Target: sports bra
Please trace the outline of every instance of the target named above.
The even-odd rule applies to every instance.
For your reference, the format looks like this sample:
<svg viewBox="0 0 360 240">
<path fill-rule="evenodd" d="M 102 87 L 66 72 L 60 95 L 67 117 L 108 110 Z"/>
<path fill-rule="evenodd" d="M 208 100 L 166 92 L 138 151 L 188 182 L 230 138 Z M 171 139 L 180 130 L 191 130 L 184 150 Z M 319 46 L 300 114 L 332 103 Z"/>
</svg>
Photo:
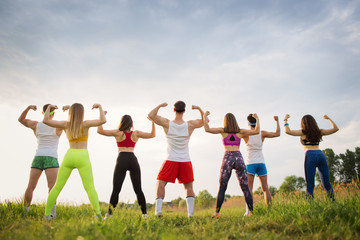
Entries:
<svg viewBox="0 0 360 240">
<path fill-rule="evenodd" d="M 120 147 L 130 147 L 134 148 L 136 143 L 131 140 L 131 136 L 133 132 L 134 131 L 128 132 L 128 133 L 124 131 L 123 133 L 124 133 L 126 137 L 123 141 L 119 142 L 117 142 L 117 146 Z"/>
<path fill-rule="evenodd" d="M 302 145 L 311 146 L 318 146 L 319 144 L 319 142 L 311 142 L 306 139 L 300 139 L 300 140 L 302 144 Z"/>
<path fill-rule="evenodd" d="M 238 137 L 237 137 L 235 133 L 229 133 L 227 137 L 225 138 L 223 138 L 223 142 L 224 146 L 231 145 L 241 146 L 240 145 L 241 139 Z"/>
<path fill-rule="evenodd" d="M 88 140 L 88 135 L 84 136 L 82 136 L 78 138 L 74 139 L 69 139 L 69 142 L 87 142 Z"/>
</svg>

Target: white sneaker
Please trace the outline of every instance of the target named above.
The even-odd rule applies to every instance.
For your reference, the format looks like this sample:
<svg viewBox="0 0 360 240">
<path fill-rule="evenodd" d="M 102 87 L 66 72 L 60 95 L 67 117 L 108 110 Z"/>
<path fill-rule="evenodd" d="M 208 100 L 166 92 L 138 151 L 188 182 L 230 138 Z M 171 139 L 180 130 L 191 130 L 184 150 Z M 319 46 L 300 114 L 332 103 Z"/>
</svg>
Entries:
<svg viewBox="0 0 360 240">
<path fill-rule="evenodd" d="M 192 214 L 188 214 L 188 218 L 190 219 L 194 218 L 194 215 Z"/>
<path fill-rule="evenodd" d="M 155 216 L 162 217 L 163 216 L 162 212 L 155 212 Z"/>
<path fill-rule="evenodd" d="M 142 217 L 144 220 L 147 219 L 147 214 L 142 214 Z"/>
<path fill-rule="evenodd" d="M 103 219 L 100 213 L 99 215 L 95 215 L 95 219 L 99 221 L 103 221 Z"/>
<path fill-rule="evenodd" d="M 50 221 L 54 219 L 53 218 L 50 214 L 50 216 L 45 216 L 44 218 L 46 221 Z"/>
</svg>

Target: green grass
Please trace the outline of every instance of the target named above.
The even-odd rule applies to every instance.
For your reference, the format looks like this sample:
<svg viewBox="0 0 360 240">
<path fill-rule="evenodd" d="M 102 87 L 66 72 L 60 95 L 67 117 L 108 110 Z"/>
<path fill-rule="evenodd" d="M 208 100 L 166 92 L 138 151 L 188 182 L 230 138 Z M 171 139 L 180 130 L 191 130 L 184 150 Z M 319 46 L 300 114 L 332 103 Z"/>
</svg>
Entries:
<svg viewBox="0 0 360 240">
<path fill-rule="evenodd" d="M 21 203 L 6 202 L 0 205 L 0 239 L 75 239 L 79 240 L 86 239 L 238 239 L 242 238 L 251 239 L 360 239 L 360 189 L 353 187 L 334 191 L 337 197 L 337 202 L 328 201 L 320 190 L 316 190 L 317 198 L 310 200 L 306 198 L 301 194 L 284 195 L 276 194 L 271 208 L 266 207 L 263 201 L 256 203 L 253 217 L 243 217 L 245 210 L 243 206 L 234 206 L 222 209 L 220 219 L 211 219 L 213 209 L 201 210 L 196 210 L 194 219 L 188 219 L 186 212 L 178 210 L 170 210 L 164 211 L 164 218 L 153 217 L 153 211 L 149 211 L 148 219 L 143 220 L 139 209 L 121 208 L 117 209 L 112 217 L 102 222 L 98 222 L 94 218 L 92 209 L 89 205 L 75 206 L 58 205 L 57 210 L 58 217 L 50 222 L 44 221 L 44 205 L 32 205 L 27 216 Z M 102 205 L 102 212 L 106 213 L 106 207 Z"/>
</svg>

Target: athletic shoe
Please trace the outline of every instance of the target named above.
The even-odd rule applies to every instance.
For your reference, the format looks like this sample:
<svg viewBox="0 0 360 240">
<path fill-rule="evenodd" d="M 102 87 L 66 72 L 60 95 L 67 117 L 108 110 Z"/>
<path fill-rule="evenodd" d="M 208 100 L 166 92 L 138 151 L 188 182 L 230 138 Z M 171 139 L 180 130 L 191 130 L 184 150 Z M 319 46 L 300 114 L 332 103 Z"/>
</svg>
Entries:
<svg viewBox="0 0 360 240">
<path fill-rule="evenodd" d="M 163 216 L 162 212 L 155 212 L 155 216 L 159 217 L 163 217 Z"/>
<path fill-rule="evenodd" d="M 219 219 L 220 218 L 220 214 L 216 212 L 215 211 L 212 215 L 212 218 L 216 218 Z"/>
<path fill-rule="evenodd" d="M 106 213 L 104 219 L 105 220 L 111 217 L 113 216 L 108 213 Z"/>
<path fill-rule="evenodd" d="M 192 214 L 188 214 L 188 218 L 190 219 L 194 218 L 194 215 Z"/>
<path fill-rule="evenodd" d="M 101 213 L 97 215 L 95 215 L 95 219 L 98 221 L 100 221 L 100 222 L 104 220 L 101 215 Z"/>
<path fill-rule="evenodd" d="M 142 214 L 142 217 L 144 220 L 147 219 L 147 214 Z"/>
<path fill-rule="evenodd" d="M 249 217 L 252 217 L 253 215 L 254 214 L 250 211 L 244 214 L 247 214 L 243 216 Z"/>
<path fill-rule="evenodd" d="M 44 217 L 45 221 L 49 221 L 53 220 L 53 218 L 50 214 L 50 216 L 46 216 Z"/>
</svg>

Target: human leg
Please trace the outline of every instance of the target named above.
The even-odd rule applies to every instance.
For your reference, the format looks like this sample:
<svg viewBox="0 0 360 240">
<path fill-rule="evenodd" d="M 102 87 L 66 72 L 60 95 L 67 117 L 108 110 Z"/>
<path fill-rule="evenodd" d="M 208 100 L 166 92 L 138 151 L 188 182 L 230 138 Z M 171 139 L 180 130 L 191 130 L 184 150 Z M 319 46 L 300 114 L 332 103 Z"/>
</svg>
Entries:
<svg viewBox="0 0 360 240">
<path fill-rule="evenodd" d="M 29 207 L 31 203 L 33 195 L 33 192 L 37 185 L 39 179 L 42 173 L 42 170 L 40 169 L 35 168 L 31 168 L 30 173 L 28 185 L 24 195 L 24 202 L 23 202 L 25 207 Z"/>
<path fill-rule="evenodd" d="M 314 197 L 313 193 L 315 184 L 315 175 L 316 171 L 317 161 L 315 157 L 314 152 L 313 150 L 308 150 L 305 155 L 305 160 L 304 164 L 305 172 L 305 177 L 307 185 L 307 192 L 309 196 Z"/>
<path fill-rule="evenodd" d="M 248 182 L 247 175 L 246 167 L 244 161 L 240 152 L 233 152 L 232 161 L 234 161 L 234 164 L 237 176 L 238 182 L 239 180 L 240 188 L 242 189 L 247 206 L 250 211 L 253 211 L 253 198 L 248 186 Z"/>
<path fill-rule="evenodd" d="M 140 167 L 138 163 L 137 159 L 134 154 L 131 162 L 130 173 L 130 177 L 132 182 L 133 188 L 137 197 L 138 203 L 140 205 L 142 213 L 144 214 L 148 213 L 146 211 L 146 200 L 144 194 L 142 190 L 141 183 L 141 172 Z"/>
<path fill-rule="evenodd" d="M 322 184 L 328 195 L 333 201 L 335 201 L 333 188 L 332 187 L 330 181 L 329 167 L 328 166 L 325 155 L 320 151 L 319 154 L 319 162 L 318 166 L 319 174 Z"/>
<path fill-rule="evenodd" d="M 89 157 L 88 152 L 86 149 L 76 149 L 82 151 L 77 151 L 78 162 L 78 166 L 77 167 L 84 187 L 96 215 L 100 215 L 100 209 L 98 197 L 97 193 L 95 189 L 93 177 L 92 168 Z"/>
<path fill-rule="evenodd" d="M 231 176 L 232 170 L 232 168 L 229 163 L 229 159 L 230 155 L 228 153 L 230 152 L 226 152 L 224 156 L 220 172 L 219 184 L 220 182 L 219 190 L 217 195 L 216 212 L 217 213 L 219 213 L 224 200 L 225 194 L 225 192 L 227 188 L 228 182 Z"/>
<path fill-rule="evenodd" d="M 56 202 L 56 200 L 61 191 L 66 183 L 72 171 L 72 167 L 67 166 L 65 159 L 66 161 L 66 154 L 64 158 L 64 159 L 59 169 L 58 174 L 55 185 L 54 186 L 51 190 L 48 196 L 47 201 L 46 207 L 45 216 L 50 216 L 52 209 Z"/>
<path fill-rule="evenodd" d="M 193 182 L 188 182 L 190 183 L 184 183 L 184 187 L 186 191 L 186 200 L 187 204 L 188 214 L 189 217 L 193 217 L 195 215 L 193 214 L 194 208 L 195 198 L 195 194 L 193 190 Z"/>
<path fill-rule="evenodd" d="M 160 180 L 158 180 L 157 183 L 156 203 L 155 206 L 155 215 L 162 215 L 162 206 L 163 200 L 165 196 L 165 187 L 167 183 L 167 182 Z"/>
<path fill-rule="evenodd" d="M 270 191 L 269 190 L 267 182 L 267 175 L 263 175 L 265 176 L 259 176 L 259 178 L 262 190 L 264 194 L 264 198 L 267 205 L 268 207 L 271 203 L 271 199 L 272 200 Z"/>
<path fill-rule="evenodd" d="M 113 209 L 115 209 L 117 204 L 118 204 L 119 194 L 121 190 L 126 174 L 127 170 L 126 161 L 121 154 L 119 154 L 116 165 L 114 170 L 113 179 L 113 187 L 112 194 L 111 194 L 109 207 L 108 214 L 112 214 Z"/>
<path fill-rule="evenodd" d="M 49 193 L 55 184 L 59 168 L 48 168 L 46 169 L 45 170 L 45 174 L 47 178 L 48 187 L 49 191 Z M 52 216 L 56 216 L 56 203 L 55 203 L 52 209 L 51 214 Z"/>
</svg>

